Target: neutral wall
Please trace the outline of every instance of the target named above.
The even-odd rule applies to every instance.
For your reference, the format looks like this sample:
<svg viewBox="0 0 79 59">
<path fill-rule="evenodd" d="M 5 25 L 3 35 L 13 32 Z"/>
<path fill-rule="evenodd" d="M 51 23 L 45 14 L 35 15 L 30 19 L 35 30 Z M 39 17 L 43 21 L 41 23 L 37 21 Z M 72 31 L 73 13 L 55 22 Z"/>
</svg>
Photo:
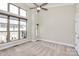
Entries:
<svg viewBox="0 0 79 59">
<path fill-rule="evenodd" d="M 39 20 L 40 26 L 40 38 L 44 40 L 54 41 L 68 44 L 74 45 L 75 43 L 74 35 L 75 37 L 74 30 L 74 24 L 75 10 L 75 6 L 73 5 L 68 5 L 66 6 L 60 6 L 56 7 L 48 8 L 48 11 L 41 11 L 40 14 L 39 18 L 40 16 L 40 22 Z"/>
<path fill-rule="evenodd" d="M 76 23 L 75 24 L 75 32 L 76 32 L 75 36 L 75 40 L 76 46 L 75 47 L 79 55 L 79 38 L 78 40 L 79 34 L 79 29 L 78 31 L 79 24 L 78 26 L 79 21 L 78 23 L 79 17 L 79 4 L 74 4 L 76 5 L 76 6 L 75 10 L 76 8 L 75 18 Z"/>
</svg>

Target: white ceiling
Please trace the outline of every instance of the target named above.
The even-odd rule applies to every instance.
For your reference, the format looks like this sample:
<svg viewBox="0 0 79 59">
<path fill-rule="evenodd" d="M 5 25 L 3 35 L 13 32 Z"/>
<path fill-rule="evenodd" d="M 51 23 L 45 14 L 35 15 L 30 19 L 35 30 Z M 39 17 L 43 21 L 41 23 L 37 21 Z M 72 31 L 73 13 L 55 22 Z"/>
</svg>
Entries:
<svg viewBox="0 0 79 59">
<path fill-rule="evenodd" d="M 15 3 L 15 5 L 16 5 L 24 9 L 27 10 L 27 7 L 29 7 L 29 8 L 37 7 L 33 3 Z M 47 5 L 43 6 L 44 8 L 49 8 L 49 7 L 63 6 L 63 5 L 73 5 L 74 3 L 48 3 Z M 43 3 L 37 3 L 39 5 L 43 4 Z M 28 6 L 26 7 L 26 6 Z"/>
<path fill-rule="evenodd" d="M 48 8 L 49 7 L 53 7 L 65 5 L 73 5 L 73 3 L 49 3 L 46 5 L 42 7 L 44 7 Z M 35 5 L 31 3 L 25 3 L 25 5 L 26 5 L 30 8 L 35 7 Z M 43 3 L 38 3 L 36 4 L 41 5 Z"/>
</svg>

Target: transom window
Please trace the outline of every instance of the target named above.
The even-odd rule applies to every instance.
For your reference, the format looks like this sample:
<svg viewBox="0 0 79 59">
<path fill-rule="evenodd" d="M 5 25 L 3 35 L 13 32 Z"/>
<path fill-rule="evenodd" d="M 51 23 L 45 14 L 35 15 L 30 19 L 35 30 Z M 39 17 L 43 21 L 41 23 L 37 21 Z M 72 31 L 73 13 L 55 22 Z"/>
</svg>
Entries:
<svg viewBox="0 0 79 59">
<path fill-rule="evenodd" d="M 18 15 L 19 14 L 18 11 L 19 11 L 18 7 L 15 6 L 11 4 L 9 4 L 9 12 L 13 13 Z"/>
<path fill-rule="evenodd" d="M 14 14 L 13 14 L 20 15 L 20 16 L 23 16 L 26 17 L 26 11 L 23 9 L 11 3 L 4 3 L 4 2 L 0 3 L 0 10 L 8 11 Z M 9 7 L 9 8 L 8 7 Z M 8 9 L 9 9 L 9 10 Z"/>
<path fill-rule="evenodd" d="M 8 10 L 7 5 L 9 4 L 5 3 L 1 2 L 3 3 L 0 3 L 0 10 L 8 11 L 6 10 Z"/>
<path fill-rule="evenodd" d="M 16 6 L 12 4 L 9 4 L 9 12 L 16 14 L 21 16 L 26 17 L 26 11 L 22 9 L 21 8 Z"/>
<path fill-rule="evenodd" d="M 26 14 L 26 10 L 25 12 L 23 9 L 20 9 L 20 16 L 24 16 L 25 18 Z"/>
</svg>

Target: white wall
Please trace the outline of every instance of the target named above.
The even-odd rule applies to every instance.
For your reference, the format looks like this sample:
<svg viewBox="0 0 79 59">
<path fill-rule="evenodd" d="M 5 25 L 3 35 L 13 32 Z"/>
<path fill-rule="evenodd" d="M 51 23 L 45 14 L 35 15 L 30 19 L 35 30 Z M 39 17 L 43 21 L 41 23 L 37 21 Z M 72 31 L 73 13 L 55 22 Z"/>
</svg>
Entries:
<svg viewBox="0 0 79 59">
<path fill-rule="evenodd" d="M 78 40 L 79 34 L 79 4 L 76 4 L 76 8 L 74 9 L 76 9 L 75 18 L 76 23 L 75 24 L 75 32 L 76 32 L 75 36 L 75 40 L 76 46 L 75 47 L 79 55 L 79 38 Z"/>
<path fill-rule="evenodd" d="M 74 24 L 75 10 L 75 6 L 73 5 L 68 5 L 66 6 L 60 6 L 56 7 L 48 8 L 48 11 L 41 11 L 40 14 L 39 18 L 40 16 L 40 22 L 39 20 L 40 26 L 40 38 L 44 39 L 45 40 L 54 41 L 68 44 L 75 45 L 75 39 L 74 38 L 75 34 L 73 33 L 75 33 L 74 28 Z"/>
<path fill-rule="evenodd" d="M 31 25 L 32 27 L 31 28 L 32 40 L 35 41 L 36 39 L 36 31 L 35 33 L 36 27 L 35 28 L 36 24 L 36 19 L 37 13 L 36 15 L 36 10 L 31 10 L 31 23 L 32 21 Z"/>
</svg>

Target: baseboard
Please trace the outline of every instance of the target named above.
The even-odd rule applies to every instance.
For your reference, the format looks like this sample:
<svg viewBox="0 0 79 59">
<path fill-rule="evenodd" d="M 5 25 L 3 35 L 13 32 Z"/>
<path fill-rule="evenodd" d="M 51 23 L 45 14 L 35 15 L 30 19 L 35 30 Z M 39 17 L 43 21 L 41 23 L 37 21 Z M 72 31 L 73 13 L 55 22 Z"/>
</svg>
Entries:
<svg viewBox="0 0 79 59">
<path fill-rule="evenodd" d="M 15 41 L 2 44 L 0 44 L 0 50 L 6 49 L 17 45 L 22 44 L 29 41 L 30 40 L 24 39 L 22 40 L 17 40 Z"/>
<path fill-rule="evenodd" d="M 39 39 L 41 40 L 54 43 L 67 46 L 71 47 L 75 47 L 75 45 L 73 45 L 65 43 L 53 41 L 45 39 Z"/>
</svg>

